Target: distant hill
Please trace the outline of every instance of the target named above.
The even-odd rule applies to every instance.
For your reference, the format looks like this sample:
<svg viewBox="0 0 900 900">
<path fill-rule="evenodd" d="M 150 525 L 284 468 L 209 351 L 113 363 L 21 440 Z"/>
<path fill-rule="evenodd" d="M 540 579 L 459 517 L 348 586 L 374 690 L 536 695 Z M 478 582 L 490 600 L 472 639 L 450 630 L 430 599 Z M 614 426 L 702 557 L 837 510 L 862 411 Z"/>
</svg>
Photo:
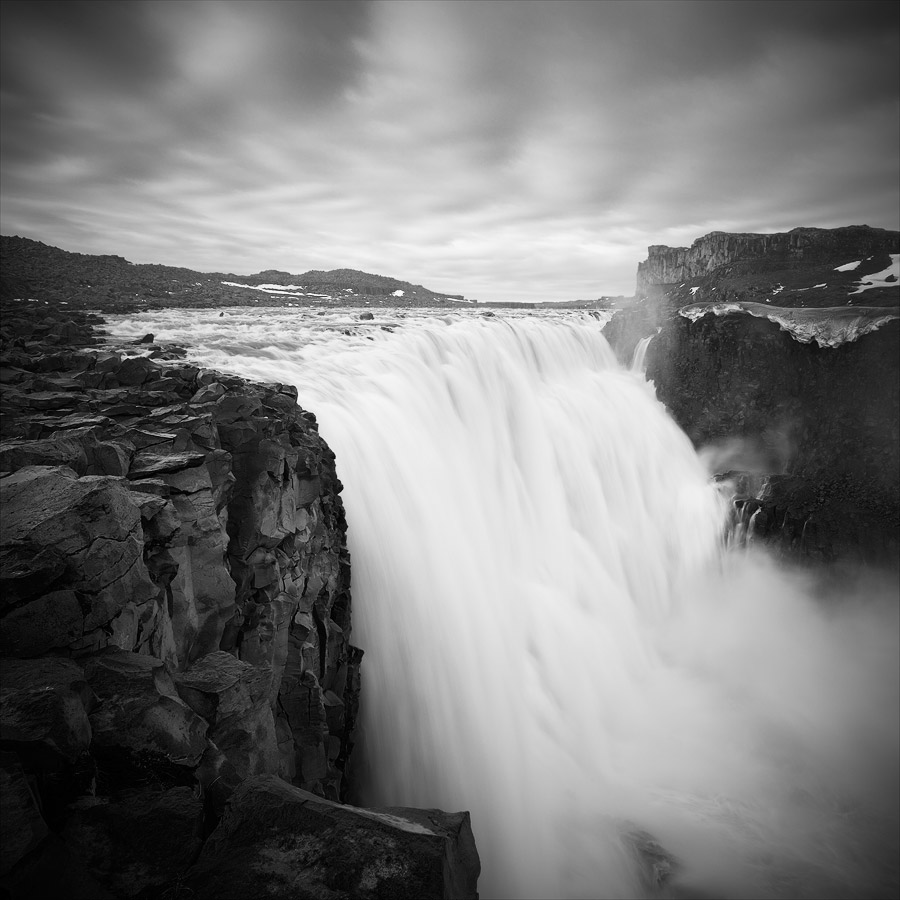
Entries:
<svg viewBox="0 0 900 900">
<path fill-rule="evenodd" d="M 713 232 L 695 240 L 689 248 L 658 245 L 648 247 L 648 258 L 638 265 L 636 292 L 637 299 L 665 298 L 668 305 L 678 307 L 693 303 L 746 301 L 795 308 L 854 306 L 895 306 L 898 301 L 897 263 L 900 252 L 900 232 L 861 225 L 830 229 L 799 227 L 788 232 L 768 234 Z"/>
<path fill-rule="evenodd" d="M 186 307 L 212 307 L 254 304 L 269 306 L 377 306 L 440 307 L 468 303 L 462 295 L 443 294 L 394 278 L 348 269 L 325 271 L 313 270 L 299 275 L 277 270 L 266 270 L 250 276 L 204 272 L 155 264 L 134 264 L 120 256 L 77 254 L 22 237 L 3 235 L 0 239 L 0 295 L 4 300 L 33 298 L 67 304 L 73 307 L 120 311 L 138 308 Z"/>
</svg>

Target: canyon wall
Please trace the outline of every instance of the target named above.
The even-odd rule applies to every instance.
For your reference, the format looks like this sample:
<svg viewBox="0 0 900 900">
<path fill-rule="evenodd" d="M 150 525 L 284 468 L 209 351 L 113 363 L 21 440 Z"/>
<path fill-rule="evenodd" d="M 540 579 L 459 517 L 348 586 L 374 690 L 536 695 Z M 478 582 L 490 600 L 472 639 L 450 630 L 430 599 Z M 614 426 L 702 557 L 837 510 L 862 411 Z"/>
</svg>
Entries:
<svg viewBox="0 0 900 900">
<path fill-rule="evenodd" d="M 318 434 L 314 416 L 296 406 L 296 388 L 281 384 L 257 384 L 185 363 L 178 353 L 147 341 L 126 351 L 96 348 L 90 317 L 54 314 L 42 307 L 15 305 L 3 310 L 0 375 L 3 422 L 0 462 L 2 584 L 0 588 L 0 768 L 3 808 L 0 883 L 10 897 L 157 897 L 190 882 L 192 896 L 259 897 L 278 884 L 284 897 L 475 896 L 478 863 L 467 814 L 398 810 L 380 814 L 341 805 L 359 695 L 361 652 L 351 645 L 350 564 L 334 456 Z M 231 886 L 211 880 L 209 868 L 229 870 Z M 335 829 L 346 835 L 344 850 L 329 849 Z M 307 835 L 305 846 L 287 846 L 293 833 Z"/>
<path fill-rule="evenodd" d="M 896 252 L 897 233 L 864 226 L 850 226 L 837 229 L 797 228 L 788 232 L 767 234 L 712 232 L 694 241 L 689 248 L 654 245 L 648 247 L 648 258 L 638 265 L 635 296 L 646 297 L 658 294 L 660 286 L 675 286 L 707 275 L 717 269 L 742 262 L 759 275 L 772 268 L 811 268 L 821 263 L 835 265 L 847 262 L 854 257 L 859 259 Z"/>
<path fill-rule="evenodd" d="M 723 316 L 707 315 L 695 321 L 677 315 L 668 320 L 647 348 L 647 377 L 655 383 L 658 396 L 698 448 L 709 448 L 718 474 L 735 473 L 740 519 L 792 558 L 826 562 L 895 564 L 900 546 L 900 379 L 900 321 L 895 319 L 871 333 L 833 348 L 798 341 L 770 320 L 737 313 Z"/>
<path fill-rule="evenodd" d="M 779 235 L 709 233 L 686 248 L 650 247 L 648 259 L 638 265 L 636 302 L 613 317 L 603 330 L 623 362 L 629 362 L 640 339 L 651 339 L 645 356 L 647 377 L 654 382 L 658 396 L 698 449 L 708 450 L 715 474 L 733 480 L 738 525 L 794 560 L 850 564 L 862 561 L 895 566 L 900 548 L 900 301 L 895 273 L 900 233 L 862 226 L 833 229 L 800 228 Z"/>
</svg>

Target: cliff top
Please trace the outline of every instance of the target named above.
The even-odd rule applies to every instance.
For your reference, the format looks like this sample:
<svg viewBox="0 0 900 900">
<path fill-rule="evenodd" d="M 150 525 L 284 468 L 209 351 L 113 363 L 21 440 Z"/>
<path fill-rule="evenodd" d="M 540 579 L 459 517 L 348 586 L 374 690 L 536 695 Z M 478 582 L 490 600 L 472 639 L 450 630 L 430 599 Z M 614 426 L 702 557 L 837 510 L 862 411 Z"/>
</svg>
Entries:
<svg viewBox="0 0 900 900">
<path fill-rule="evenodd" d="M 648 258 L 638 265 L 636 292 L 638 298 L 665 298 L 666 304 L 675 307 L 704 302 L 759 302 L 788 307 L 898 306 L 898 263 L 900 259 L 900 232 L 862 225 L 830 229 L 803 227 L 771 234 L 711 232 L 695 240 L 689 248 L 653 245 L 648 248 Z"/>
</svg>

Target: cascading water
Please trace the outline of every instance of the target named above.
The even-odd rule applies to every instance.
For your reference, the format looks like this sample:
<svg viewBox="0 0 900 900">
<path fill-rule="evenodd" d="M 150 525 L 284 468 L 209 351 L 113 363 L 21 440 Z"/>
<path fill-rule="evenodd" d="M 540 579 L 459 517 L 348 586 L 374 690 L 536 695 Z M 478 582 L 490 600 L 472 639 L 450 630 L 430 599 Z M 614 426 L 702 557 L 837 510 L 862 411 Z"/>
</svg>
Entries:
<svg viewBox="0 0 900 900">
<path fill-rule="evenodd" d="M 669 418 L 640 373 L 619 368 L 594 319 L 577 316 L 408 316 L 362 324 L 350 313 L 323 317 L 272 311 L 184 314 L 172 310 L 111 323 L 113 333 L 127 338 L 153 329 L 159 339 L 190 343 L 195 361 L 258 379 L 294 383 L 337 456 L 347 514 L 353 575 L 354 641 L 364 648 L 360 802 L 470 810 L 482 863 L 481 894 L 485 898 L 770 897 L 891 897 L 897 893 L 898 607 L 878 593 L 816 601 L 810 578 L 786 573 L 760 553 L 723 549 L 724 504 L 687 439 Z"/>
</svg>

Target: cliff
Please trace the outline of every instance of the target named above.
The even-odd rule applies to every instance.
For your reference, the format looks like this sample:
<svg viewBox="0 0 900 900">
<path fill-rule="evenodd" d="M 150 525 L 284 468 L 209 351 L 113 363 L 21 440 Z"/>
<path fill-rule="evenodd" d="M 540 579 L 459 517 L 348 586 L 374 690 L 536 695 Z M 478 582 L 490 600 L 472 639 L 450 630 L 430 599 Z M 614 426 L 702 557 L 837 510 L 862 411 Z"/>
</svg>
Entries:
<svg viewBox="0 0 900 900">
<path fill-rule="evenodd" d="M 186 364 L 176 352 L 146 341 L 125 350 L 96 347 L 91 317 L 16 304 L 2 309 L 0 380 L 2 386 L 0 583 L 0 771 L 3 807 L 0 882 L 9 897 L 174 897 L 188 883 L 193 896 L 254 897 L 279 888 L 281 897 L 474 896 L 478 865 L 467 814 L 397 810 L 378 813 L 341 805 L 358 701 L 360 652 L 351 645 L 350 569 L 345 520 L 333 455 L 287 384 L 257 384 Z"/>
<path fill-rule="evenodd" d="M 656 245 L 648 247 L 648 258 L 637 266 L 636 298 L 665 297 L 670 304 L 679 305 L 689 302 L 742 300 L 768 302 L 787 307 L 827 307 L 859 302 L 869 305 L 894 304 L 896 295 L 889 286 L 866 289 L 863 297 L 856 293 L 865 276 L 883 271 L 891 266 L 890 255 L 898 252 L 900 233 L 866 226 L 850 226 L 836 229 L 797 228 L 785 233 L 759 234 L 713 232 L 695 240 L 689 248 Z"/>
<path fill-rule="evenodd" d="M 623 361 L 629 361 L 639 341 L 647 337 L 646 372 L 669 411 L 698 448 L 708 453 L 716 475 L 734 482 L 737 527 L 764 540 L 793 559 L 846 564 L 862 561 L 895 566 L 900 548 L 900 295 L 895 271 L 900 257 L 900 234 L 861 226 L 829 230 L 803 228 L 771 235 L 713 233 L 695 241 L 690 248 L 651 247 L 648 259 L 638 266 L 638 302 L 616 314 L 603 330 Z"/>
</svg>

